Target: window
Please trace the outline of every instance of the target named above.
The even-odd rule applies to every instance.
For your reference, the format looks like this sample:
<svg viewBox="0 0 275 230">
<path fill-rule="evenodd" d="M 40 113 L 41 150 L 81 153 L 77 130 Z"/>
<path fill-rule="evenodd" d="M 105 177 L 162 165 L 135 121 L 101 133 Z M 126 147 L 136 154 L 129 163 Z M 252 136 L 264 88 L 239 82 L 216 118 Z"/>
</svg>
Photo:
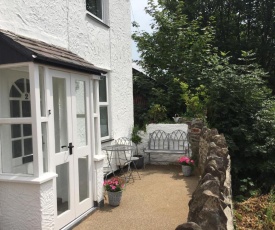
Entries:
<svg viewBox="0 0 275 230">
<path fill-rule="evenodd" d="M 13 67 L 0 70 L 0 97 L 1 101 L 0 114 L 0 152 L 1 162 L 0 171 L 3 173 L 28 174 L 33 175 L 33 142 L 31 105 L 30 84 L 28 66 L 23 66 L 21 67 Z M 6 122 L 2 123 L 2 118 L 7 118 Z"/>
<path fill-rule="evenodd" d="M 108 0 L 86 0 L 86 9 L 90 15 L 91 15 L 103 22 L 104 24 L 108 24 L 108 16 L 109 18 L 108 9 Z"/>
<path fill-rule="evenodd" d="M 102 78 L 99 82 L 99 97 L 100 115 L 100 121 L 101 137 L 102 139 L 106 139 L 109 138 L 109 127 L 108 110 L 109 106 L 108 99 L 108 95 L 107 88 L 108 90 L 107 84 L 107 80 L 106 76 L 102 76 Z"/>
<path fill-rule="evenodd" d="M 102 0 L 86 0 L 86 7 L 87 11 L 88 11 L 94 15 L 101 19 L 103 19 L 102 4 Z"/>
</svg>

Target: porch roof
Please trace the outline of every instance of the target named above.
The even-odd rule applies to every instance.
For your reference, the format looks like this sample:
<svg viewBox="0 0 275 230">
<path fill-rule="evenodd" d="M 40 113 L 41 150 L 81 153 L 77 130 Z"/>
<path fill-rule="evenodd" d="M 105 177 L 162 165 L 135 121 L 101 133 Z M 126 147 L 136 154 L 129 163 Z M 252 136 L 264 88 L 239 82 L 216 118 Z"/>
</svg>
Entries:
<svg viewBox="0 0 275 230">
<path fill-rule="evenodd" d="M 83 72 L 88 73 L 99 75 L 107 73 L 102 69 L 95 66 L 84 59 L 80 57 L 76 54 L 72 52 L 61 47 L 56 46 L 37 40 L 22 36 L 9 31 L 1 30 L 0 28 L 0 64 L 7 64 L 23 62 L 35 62 L 43 64 L 47 64 L 70 69 Z"/>
</svg>

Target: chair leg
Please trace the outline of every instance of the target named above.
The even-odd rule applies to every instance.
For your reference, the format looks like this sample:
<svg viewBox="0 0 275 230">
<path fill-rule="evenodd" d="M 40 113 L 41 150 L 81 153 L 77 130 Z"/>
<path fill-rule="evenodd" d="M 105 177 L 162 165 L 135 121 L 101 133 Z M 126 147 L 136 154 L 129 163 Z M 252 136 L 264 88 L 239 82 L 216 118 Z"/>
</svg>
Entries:
<svg viewBox="0 0 275 230">
<path fill-rule="evenodd" d="M 136 165 L 134 161 L 132 161 L 133 164 L 136 172 L 137 172 L 139 179 L 141 179 L 140 175 L 137 169 Z"/>
</svg>

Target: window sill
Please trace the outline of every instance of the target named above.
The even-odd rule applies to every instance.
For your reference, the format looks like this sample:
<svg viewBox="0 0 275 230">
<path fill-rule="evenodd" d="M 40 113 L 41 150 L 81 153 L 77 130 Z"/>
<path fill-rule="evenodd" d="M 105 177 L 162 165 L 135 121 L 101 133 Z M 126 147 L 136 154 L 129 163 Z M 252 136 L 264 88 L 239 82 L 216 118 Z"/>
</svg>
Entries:
<svg viewBox="0 0 275 230">
<path fill-rule="evenodd" d="M 103 161 L 106 157 L 106 155 L 95 155 L 94 158 L 94 162 L 98 162 Z"/>
<path fill-rule="evenodd" d="M 115 139 L 111 138 L 109 139 L 101 140 L 101 143 L 105 143 L 110 142 L 114 140 Z"/>
<path fill-rule="evenodd" d="M 86 11 L 86 15 L 93 20 L 106 27 L 106 28 L 110 28 L 110 26 L 100 19 L 98 18 L 94 15 L 88 11 Z"/>
<path fill-rule="evenodd" d="M 58 175 L 55 173 L 45 173 L 40 177 L 27 176 L 17 175 L 7 175 L 1 174 L 0 177 L 0 182 L 7 182 L 20 183 L 37 184 L 42 184 L 55 178 Z"/>
</svg>

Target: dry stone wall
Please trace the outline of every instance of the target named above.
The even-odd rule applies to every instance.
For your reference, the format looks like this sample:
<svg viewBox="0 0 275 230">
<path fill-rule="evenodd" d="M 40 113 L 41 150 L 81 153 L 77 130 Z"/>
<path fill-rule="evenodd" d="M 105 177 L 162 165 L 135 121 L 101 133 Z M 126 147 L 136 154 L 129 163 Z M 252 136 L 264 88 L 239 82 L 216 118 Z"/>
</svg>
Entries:
<svg viewBox="0 0 275 230">
<path fill-rule="evenodd" d="M 192 196 L 192 198 L 189 203 L 189 209 L 188 222 L 177 227 L 176 230 L 229 230 L 234 229 L 233 224 L 232 199 L 231 186 L 231 176 L 230 171 L 231 167 L 231 163 L 226 142 L 225 137 L 215 129 L 199 128 L 191 125 L 190 132 L 190 140 L 194 157 L 198 159 L 198 170 L 200 174 L 200 179 L 197 187 Z"/>
</svg>

